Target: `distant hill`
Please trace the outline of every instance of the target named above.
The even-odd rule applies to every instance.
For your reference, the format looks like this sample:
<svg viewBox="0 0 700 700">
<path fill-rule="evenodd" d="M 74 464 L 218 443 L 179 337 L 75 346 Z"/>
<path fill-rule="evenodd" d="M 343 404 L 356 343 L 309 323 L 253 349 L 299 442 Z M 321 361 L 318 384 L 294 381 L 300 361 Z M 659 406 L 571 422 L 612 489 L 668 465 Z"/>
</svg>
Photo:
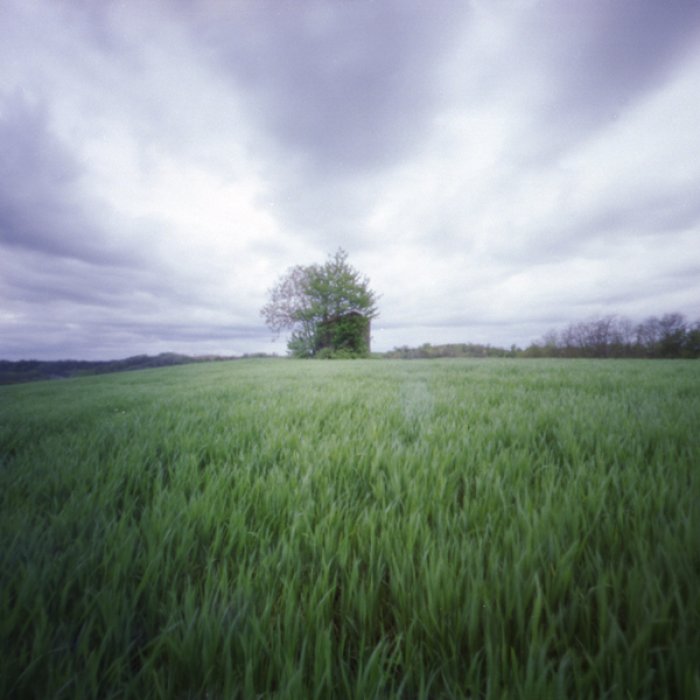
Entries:
<svg viewBox="0 0 700 700">
<path fill-rule="evenodd" d="M 28 360 L 14 361 L 0 360 L 0 384 L 9 384 L 33 381 L 76 377 L 81 376 L 162 367 L 202 362 L 220 361 L 242 359 L 238 357 L 206 356 L 190 356 L 174 353 L 162 353 L 156 356 L 139 355 L 120 360 L 106 361 L 92 361 L 70 360 L 50 361 Z M 261 357 L 265 355 L 253 355 Z"/>
</svg>

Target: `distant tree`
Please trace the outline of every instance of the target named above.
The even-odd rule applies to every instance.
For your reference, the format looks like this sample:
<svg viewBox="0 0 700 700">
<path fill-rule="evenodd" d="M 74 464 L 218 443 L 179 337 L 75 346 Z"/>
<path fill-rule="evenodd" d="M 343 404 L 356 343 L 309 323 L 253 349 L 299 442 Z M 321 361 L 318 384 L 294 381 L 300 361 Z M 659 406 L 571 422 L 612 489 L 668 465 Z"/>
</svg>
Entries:
<svg viewBox="0 0 700 700">
<path fill-rule="evenodd" d="M 691 358 L 700 356 L 700 323 L 690 326 L 683 315 L 678 313 L 668 313 L 660 318 L 651 316 L 635 326 L 628 318 L 613 315 L 588 321 L 571 324 L 559 333 L 553 330 L 548 331 L 539 342 L 533 344 L 526 349 L 525 354 L 532 357 L 606 357 Z"/>
<path fill-rule="evenodd" d="M 633 356 L 633 350 L 634 328 L 633 324 L 628 318 L 622 317 L 615 317 L 615 321 L 611 331 L 610 342 L 610 354 L 615 357 L 620 357 Z"/>
<path fill-rule="evenodd" d="M 651 316 L 638 325 L 635 330 L 636 342 L 639 354 L 649 357 L 654 357 L 658 352 L 658 346 L 661 336 L 661 330 L 658 317 Z"/>
<path fill-rule="evenodd" d="M 401 346 L 385 353 L 385 357 L 393 359 L 423 359 L 446 358 L 458 358 L 515 357 L 523 353 L 513 344 L 509 350 L 503 348 L 486 345 L 467 343 L 436 345 L 425 343 L 417 347 Z"/>
<path fill-rule="evenodd" d="M 547 356 L 554 357 L 560 354 L 558 349 L 560 346 L 559 334 L 553 329 L 547 332 L 543 337 L 542 342 L 543 351 Z"/>
<path fill-rule="evenodd" d="M 698 321 L 688 328 L 686 335 L 685 344 L 683 352 L 683 356 L 689 358 L 700 358 L 700 321 Z"/>
<path fill-rule="evenodd" d="M 369 322 L 378 315 L 376 293 L 369 288 L 369 281 L 347 262 L 347 253 L 340 247 L 323 265 L 316 264 L 291 267 L 270 291 L 270 300 L 260 311 L 267 325 L 276 333 L 286 330 L 292 333 L 287 347 L 294 357 L 332 356 L 336 352 L 344 356 L 369 354 Z"/>
<path fill-rule="evenodd" d="M 667 313 L 659 321 L 660 336 L 658 349 L 660 356 L 666 358 L 679 357 L 683 354 L 683 350 L 686 343 L 687 329 L 687 325 L 685 317 L 681 314 L 677 313 Z"/>
</svg>

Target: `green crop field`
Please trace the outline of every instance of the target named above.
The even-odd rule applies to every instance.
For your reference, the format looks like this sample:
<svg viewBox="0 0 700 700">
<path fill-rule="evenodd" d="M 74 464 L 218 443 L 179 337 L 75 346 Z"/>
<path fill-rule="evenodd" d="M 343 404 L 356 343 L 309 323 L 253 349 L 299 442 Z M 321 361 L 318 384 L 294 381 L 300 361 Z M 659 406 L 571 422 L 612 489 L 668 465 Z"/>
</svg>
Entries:
<svg viewBox="0 0 700 700">
<path fill-rule="evenodd" d="M 700 698 L 700 363 L 693 361 L 560 361 L 548 360 L 332 361 L 259 360 L 195 365 L 0 388 L 0 698 Z"/>
</svg>

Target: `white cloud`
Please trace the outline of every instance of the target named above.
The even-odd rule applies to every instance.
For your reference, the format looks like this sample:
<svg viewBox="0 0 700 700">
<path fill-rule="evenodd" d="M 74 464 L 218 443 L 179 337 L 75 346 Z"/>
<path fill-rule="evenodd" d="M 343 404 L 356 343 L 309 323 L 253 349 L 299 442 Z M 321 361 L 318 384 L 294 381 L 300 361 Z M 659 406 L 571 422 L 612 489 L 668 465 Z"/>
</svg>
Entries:
<svg viewBox="0 0 700 700">
<path fill-rule="evenodd" d="M 2 293 L 10 302 L 0 318 L 0 331 L 12 356 L 101 353 L 113 357 L 156 348 L 208 352 L 272 348 L 258 313 L 269 287 L 288 266 L 318 261 L 341 245 L 382 296 L 374 336 L 379 350 L 403 343 L 462 341 L 525 344 L 551 326 L 599 313 L 645 314 L 679 310 L 695 318 L 700 294 L 700 206 L 695 195 L 700 189 L 700 103 L 696 98 L 700 61 L 697 37 L 677 15 L 654 32 L 654 10 L 625 10 L 599 3 L 572 9 L 541 1 L 529 3 L 472 3 L 467 11 L 448 5 L 406 13 L 389 5 L 362 10 L 313 5 L 304 17 L 257 8 L 176 10 L 165 4 L 115 4 L 89 9 L 80 5 L 9 2 L 0 11 L 0 120 L 15 119 L 0 137 L 14 140 L 19 165 L 3 166 L 6 176 Z M 628 43 L 618 46 L 617 28 L 625 24 L 627 11 L 633 21 Z"/>
</svg>

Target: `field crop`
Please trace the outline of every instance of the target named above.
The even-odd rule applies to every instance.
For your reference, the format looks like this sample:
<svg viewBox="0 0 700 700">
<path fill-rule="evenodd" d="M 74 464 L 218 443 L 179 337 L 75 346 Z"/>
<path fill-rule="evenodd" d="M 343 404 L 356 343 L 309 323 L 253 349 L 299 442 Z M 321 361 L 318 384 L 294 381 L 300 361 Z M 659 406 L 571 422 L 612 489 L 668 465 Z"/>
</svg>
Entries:
<svg viewBox="0 0 700 700">
<path fill-rule="evenodd" d="M 700 698 L 700 363 L 691 361 L 320 361 L 263 360 L 196 365 L 0 388 L 0 698 Z"/>
</svg>

